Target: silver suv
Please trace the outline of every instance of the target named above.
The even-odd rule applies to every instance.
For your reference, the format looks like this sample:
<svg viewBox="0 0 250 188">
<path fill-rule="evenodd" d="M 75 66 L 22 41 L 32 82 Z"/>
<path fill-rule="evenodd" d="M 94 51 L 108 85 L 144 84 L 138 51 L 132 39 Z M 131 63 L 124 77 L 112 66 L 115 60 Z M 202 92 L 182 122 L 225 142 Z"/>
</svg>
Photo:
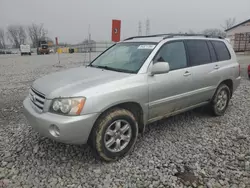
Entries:
<svg viewBox="0 0 250 188">
<path fill-rule="evenodd" d="M 89 65 L 51 74 L 36 80 L 31 87 L 29 95 L 24 101 L 25 113 L 28 120 L 33 128 L 42 135 L 57 141 L 66 143 L 79 144 L 89 143 L 97 155 L 102 159 L 109 161 L 116 160 L 122 157 L 132 149 L 136 141 L 139 132 L 143 132 L 146 124 L 190 110 L 200 106 L 207 105 L 216 117 L 225 114 L 229 101 L 240 82 L 240 70 L 235 53 L 228 41 L 219 37 L 212 37 L 196 35 L 186 35 L 164 34 L 161 35 L 132 37 L 116 44 L 104 52 L 93 61 Z"/>
</svg>

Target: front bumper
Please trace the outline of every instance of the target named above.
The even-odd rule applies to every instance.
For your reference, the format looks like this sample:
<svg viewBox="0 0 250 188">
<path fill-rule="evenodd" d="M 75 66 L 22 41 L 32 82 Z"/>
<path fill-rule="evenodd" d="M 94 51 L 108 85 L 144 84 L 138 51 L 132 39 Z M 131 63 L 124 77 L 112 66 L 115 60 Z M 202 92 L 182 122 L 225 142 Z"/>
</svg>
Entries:
<svg viewBox="0 0 250 188">
<path fill-rule="evenodd" d="M 27 97 L 24 101 L 23 103 L 24 107 L 24 113 L 31 126 L 38 132 L 42 135 L 44 136 L 52 139 L 59 142 L 74 144 L 83 144 L 87 143 L 88 138 L 95 121 L 97 118 L 99 114 L 97 113 L 78 116 L 64 116 L 51 113 L 48 112 L 39 114 L 38 112 L 37 112 L 32 108 L 30 99 Z M 54 136 L 51 134 L 51 130 L 54 125 L 58 127 L 60 135 Z"/>
</svg>

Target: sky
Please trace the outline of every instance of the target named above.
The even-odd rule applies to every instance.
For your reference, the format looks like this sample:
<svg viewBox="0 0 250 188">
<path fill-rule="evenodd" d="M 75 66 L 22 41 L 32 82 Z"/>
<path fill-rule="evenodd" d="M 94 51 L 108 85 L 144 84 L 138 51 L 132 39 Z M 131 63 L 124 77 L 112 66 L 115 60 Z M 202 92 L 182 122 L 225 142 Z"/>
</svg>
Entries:
<svg viewBox="0 0 250 188">
<path fill-rule="evenodd" d="M 146 19 L 150 19 L 150 34 L 178 32 L 186 32 L 190 30 L 197 32 L 210 28 L 220 28 L 226 19 L 235 17 L 237 22 L 245 21 L 250 18 L 250 0 L 122 0 L 33 0 L 0 0 L 0 28 L 6 28 L 12 24 L 28 25 L 33 23 L 40 24 L 42 23 L 47 30 L 49 37 L 53 39 L 57 36 L 60 42 L 78 43 L 87 38 L 90 24 L 91 39 L 98 41 L 111 41 L 111 31 L 112 19 L 120 19 L 122 22 L 122 29 L 121 38 L 138 35 L 138 22 L 142 21 L 142 34 L 145 34 Z"/>
</svg>

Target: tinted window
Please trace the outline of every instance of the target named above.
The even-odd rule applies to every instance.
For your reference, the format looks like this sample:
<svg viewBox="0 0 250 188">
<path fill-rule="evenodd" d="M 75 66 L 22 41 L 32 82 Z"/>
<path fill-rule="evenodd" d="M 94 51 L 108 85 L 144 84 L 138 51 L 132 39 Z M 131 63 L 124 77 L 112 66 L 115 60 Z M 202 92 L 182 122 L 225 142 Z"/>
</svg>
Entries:
<svg viewBox="0 0 250 188">
<path fill-rule="evenodd" d="M 206 64 L 211 62 L 209 50 L 206 41 L 198 40 L 187 40 L 186 43 L 188 48 L 188 52 L 190 59 L 191 66 L 202 65 L 202 64 Z"/>
<path fill-rule="evenodd" d="M 219 61 L 222 61 L 231 59 L 231 57 L 227 48 L 225 44 L 223 43 L 225 42 L 216 41 L 212 41 L 212 43 L 214 47 Z"/>
<path fill-rule="evenodd" d="M 182 68 L 185 68 L 187 65 L 186 55 L 184 43 L 182 42 L 170 42 L 172 43 L 165 44 L 160 50 L 156 57 L 156 61 L 158 62 L 161 61 L 168 62 L 170 67 L 170 70 L 174 70 Z"/>
<path fill-rule="evenodd" d="M 216 62 L 217 60 L 216 54 L 214 48 L 211 43 L 210 41 L 207 42 L 209 49 L 210 53 L 212 62 Z"/>
</svg>

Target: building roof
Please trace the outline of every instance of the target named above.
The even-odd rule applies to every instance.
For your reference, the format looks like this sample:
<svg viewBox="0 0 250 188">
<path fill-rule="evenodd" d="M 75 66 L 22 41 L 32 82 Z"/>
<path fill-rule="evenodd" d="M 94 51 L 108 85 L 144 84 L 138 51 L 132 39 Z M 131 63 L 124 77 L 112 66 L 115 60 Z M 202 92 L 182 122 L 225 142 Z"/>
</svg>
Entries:
<svg viewBox="0 0 250 188">
<path fill-rule="evenodd" d="M 248 22 L 250 22 L 250 19 L 247 20 L 236 25 L 232 27 L 225 30 L 226 32 L 235 28 Z"/>
</svg>

